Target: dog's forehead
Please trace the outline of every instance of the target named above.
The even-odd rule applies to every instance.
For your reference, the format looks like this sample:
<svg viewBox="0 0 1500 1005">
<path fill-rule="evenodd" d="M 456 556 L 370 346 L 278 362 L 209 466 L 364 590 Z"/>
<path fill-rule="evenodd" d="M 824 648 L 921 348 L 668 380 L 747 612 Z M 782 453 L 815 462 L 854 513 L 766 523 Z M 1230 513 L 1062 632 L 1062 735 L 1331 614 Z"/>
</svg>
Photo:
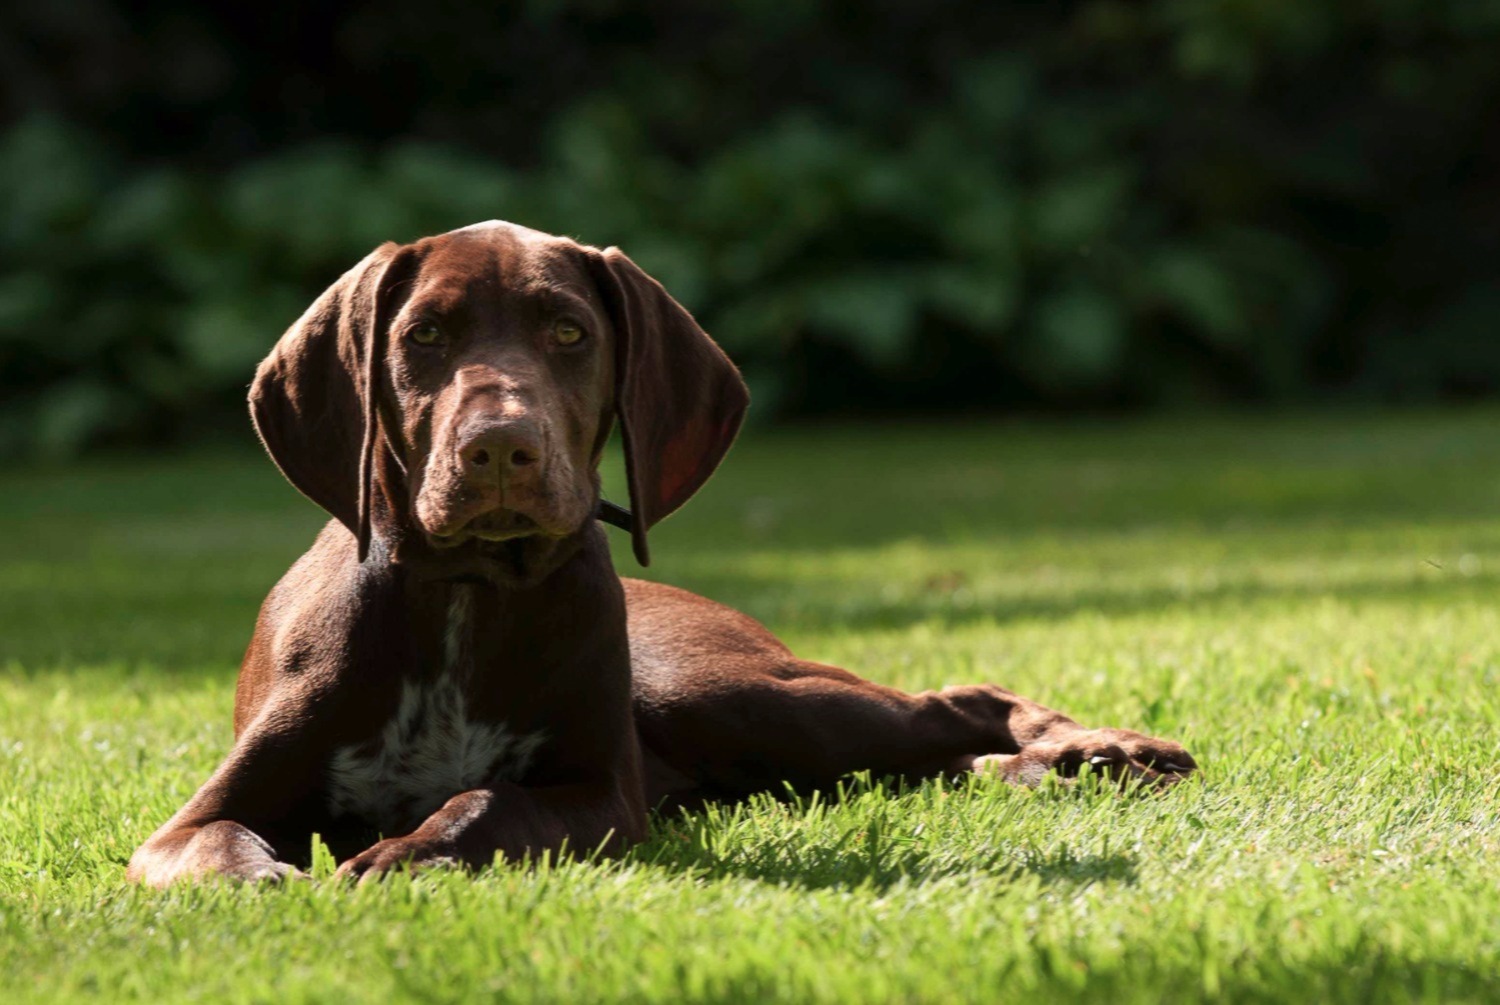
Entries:
<svg viewBox="0 0 1500 1005">
<path fill-rule="evenodd" d="M 572 240 L 501 221 L 476 224 L 417 242 L 424 254 L 413 291 L 428 299 L 455 304 L 475 297 L 555 293 L 565 290 L 592 300 L 591 287 L 579 253 L 580 246 Z"/>
</svg>

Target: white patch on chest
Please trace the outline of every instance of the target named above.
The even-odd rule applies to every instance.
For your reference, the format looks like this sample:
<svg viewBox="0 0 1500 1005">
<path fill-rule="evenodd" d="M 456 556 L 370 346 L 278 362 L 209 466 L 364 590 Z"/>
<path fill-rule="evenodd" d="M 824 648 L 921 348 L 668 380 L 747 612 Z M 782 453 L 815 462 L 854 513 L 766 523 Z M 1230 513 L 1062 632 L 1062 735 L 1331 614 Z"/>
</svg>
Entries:
<svg viewBox="0 0 1500 1005">
<path fill-rule="evenodd" d="M 388 837 L 408 832 L 455 794 L 501 780 L 520 780 L 543 741 L 542 733 L 514 733 L 503 723 L 476 722 L 467 717 L 465 692 L 472 665 L 470 646 L 473 587 L 457 586 L 449 608 L 442 673 L 433 679 L 404 681 L 397 711 L 376 736 L 365 742 L 336 749 L 328 768 L 329 809 L 335 817 L 353 815 L 373 825 Z"/>
</svg>

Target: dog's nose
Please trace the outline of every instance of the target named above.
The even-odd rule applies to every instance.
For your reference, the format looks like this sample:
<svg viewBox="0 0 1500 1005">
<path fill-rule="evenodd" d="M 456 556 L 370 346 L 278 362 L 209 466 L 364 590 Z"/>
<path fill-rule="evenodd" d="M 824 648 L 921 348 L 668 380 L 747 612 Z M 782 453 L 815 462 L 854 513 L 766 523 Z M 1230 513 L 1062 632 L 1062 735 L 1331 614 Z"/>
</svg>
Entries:
<svg viewBox="0 0 1500 1005">
<path fill-rule="evenodd" d="M 510 421 L 503 423 L 487 425 L 474 431 L 466 437 L 458 451 L 469 473 L 484 476 L 494 472 L 509 477 L 537 464 L 542 456 L 540 431 L 533 422 L 522 421 Z"/>
</svg>

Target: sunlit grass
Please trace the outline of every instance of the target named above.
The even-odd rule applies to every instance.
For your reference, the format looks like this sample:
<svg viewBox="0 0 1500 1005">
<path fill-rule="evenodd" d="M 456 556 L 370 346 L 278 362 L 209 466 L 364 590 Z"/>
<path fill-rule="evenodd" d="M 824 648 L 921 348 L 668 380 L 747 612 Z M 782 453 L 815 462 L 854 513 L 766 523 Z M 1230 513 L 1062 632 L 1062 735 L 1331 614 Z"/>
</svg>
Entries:
<svg viewBox="0 0 1500 1005">
<path fill-rule="evenodd" d="M 1184 739 L 1206 767 L 1202 779 L 1159 798 L 1126 798 L 1092 787 L 1024 792 L 983 783 L 892 792 L 878 780 L 854 780 L 844 801 L 757 802 L 656 821 L 653 839 L 624 860 L 396 881 L 356 892 L 318 881 L 273 891 L 224 887 L 145 893 L 122 884 L 128 853 L 198 785 L 227 747 L 234 669 L 264 592 L 309 540 L 321 519 L 254 453 L 229 449 L 178 460 L 110 460 L 84 469 L 6 474 L 0 490 L 0 1000 L 79 998 L 236 1001 L 455 1000 L 995 1000 L 1019 997 L 1157 1001 L 1217 995 L 1266 1000 L 1494 1000 L 1500 986 L 1500 415 L 1479 413 L 1127 425 L 837 428 L 747 438 L 703 495 L 655 534 L 653 575 L 699 590 L 762 618 L 802 652 L 908 688 L 991 679 L 1091 722 L 1145 729 Z"/>
</svg>

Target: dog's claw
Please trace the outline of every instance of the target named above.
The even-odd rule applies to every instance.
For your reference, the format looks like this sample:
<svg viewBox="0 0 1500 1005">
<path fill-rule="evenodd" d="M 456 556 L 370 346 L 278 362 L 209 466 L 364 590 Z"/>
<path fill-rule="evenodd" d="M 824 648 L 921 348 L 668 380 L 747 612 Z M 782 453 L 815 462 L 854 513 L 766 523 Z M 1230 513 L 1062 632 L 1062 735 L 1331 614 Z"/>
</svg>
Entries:
<svg viewBox="0 0 1500 1005">
<path fill-rule="evenodd" d="M 361 886 L 382 880 L 388 874 L 405 869 L 413 873 L 445 868 L 460 869 L 464 867 L 461 859 L 452 849 L 446 846 L 415 841 L 410 838 L 395 838 L 381 841 L 340 865 L 334 877 L 341 881 L 352 881 Z"/>
<path fill-rule="evenodd" d="M 1034 742 L 1014 754 L 990 754 L 974 759 L 973 769 L 978 773 L 998 776 L 1014 784 L 1037 786 L 1050 773 L 1055 773 L 1066 782 L 1072 782 L 1085 766 L 1101 777 L 1111 778 L 1124 786 L 1163 789 L 1189 778 L 1197 769 L 1194 759 L 1177 744 L 1124 730 L 1090 730 L 1059 740 Z"/>
</svg>

